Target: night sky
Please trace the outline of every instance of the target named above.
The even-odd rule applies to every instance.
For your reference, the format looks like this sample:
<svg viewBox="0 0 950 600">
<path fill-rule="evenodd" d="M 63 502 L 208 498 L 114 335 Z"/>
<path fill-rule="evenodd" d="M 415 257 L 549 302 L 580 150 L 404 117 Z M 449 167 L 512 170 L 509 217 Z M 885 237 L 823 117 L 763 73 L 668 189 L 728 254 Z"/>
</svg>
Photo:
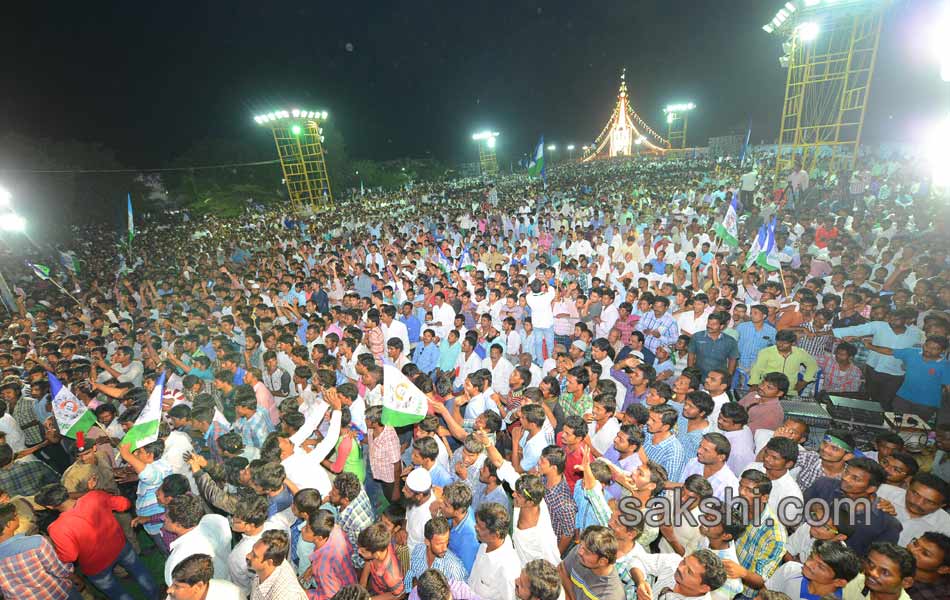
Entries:
<svg viewBox="0 0 950 600">
<path fill-rule="evenodd" d="M 772 0 L 540 2 L 351 1 L 343 2 L 22 2 L 6 7 L 0 30 L 0 133 L 101 142 L 114 149 L 122 164 L 140 168 L 162 166 L 203 138 L 245 138 L 259 136 L 251 116 L 266 109 L 299 107 L 327 111 L 345 137 L 350 157 L 380 159 L 430 156 L 450 161 L 475 160 L 471 132 L 490 127 L 501 132 L 499 151 L 515 160 L 530 150 L 539 135 L 559 145 L 588 143 L 599 133 L 613 107 L 620 69 L 626 66 L 632 101 L 643 118 L 665 135 L 661 107 L 670 102 L 692 100 L 698 105 L 689 122 L 690 144 L 704 144 L 708 136 L 743 131 L 752 117 L 754 142 L 776 136 L 786 76 L 778 64 L 781 40 L 760 30 L 782 3 Z M 925 34 L 933 18 L 934 0 L 894 1 L 884 28 L 866 128 L 866 140 L 912 140 L 931 118 L 946 111 L 948 84 L 941 83 Z M 261 136 L 261 158 L 270 158 L 274 148 Z"/>
</svg>

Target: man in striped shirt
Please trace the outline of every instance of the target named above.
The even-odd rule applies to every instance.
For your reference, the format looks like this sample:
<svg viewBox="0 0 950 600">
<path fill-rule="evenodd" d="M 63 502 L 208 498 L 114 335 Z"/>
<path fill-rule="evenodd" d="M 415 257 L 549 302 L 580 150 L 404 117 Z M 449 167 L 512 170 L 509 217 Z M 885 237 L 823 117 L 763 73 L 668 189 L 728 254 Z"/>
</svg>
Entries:
<svg viewBox="0 0 950 600">
<path fill-rule="evenodd" d="M 667 312 L 670 302 L 666 297 L 659 296 L 655 299 L 651 311 L 644 314 L 637 324 L 636 329 L 642 332 L 645 338 L 644 346 L 654 353 L 659 346 L 672 346 L 677 340 L 679 336 L 679 328 L 674 318 Z"/>
<path fill-rule="evenodd" d="M 71 577 L 73 569 L 71 564 L 63 564 L 58 557 L 51 543 L 47 538 L 37 535 L 28 536 L 15 534 L 20 522 L 14 504 L 0 505 L 0 593 L 6 598 L 15 598 L 19 600 L 76 600 L 81 596 L 73 587 Z"/>
<path fill-rule="evenodd" d="M 445 517 L 434 517 L 426 523 L 424 530 L 425 543 L 418 545 L 411 551 L 409 568 L 405 575 L 404 582 L 405 591 L 411 591 L 415 585 L 417 579 L 429 568 L 436 569 L 444 575 L 448 581 L 460 581 L 465 582 L 467 578 L 467 572 L 460 558 L 449 549 L 450 525 Z"/>
</svg>

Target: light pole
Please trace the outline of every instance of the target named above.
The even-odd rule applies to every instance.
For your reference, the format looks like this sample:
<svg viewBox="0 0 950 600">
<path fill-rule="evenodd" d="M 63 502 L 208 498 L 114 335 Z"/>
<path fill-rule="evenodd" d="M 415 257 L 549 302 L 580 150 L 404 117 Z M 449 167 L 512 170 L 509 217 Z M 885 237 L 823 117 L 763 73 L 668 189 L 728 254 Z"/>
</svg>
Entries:
<svg viewBox="0 0 950 600">
<path fill-rule="evenodd" d="M 472 135 L 472 140 L 479 143 L 479 164 L 481 175 L 492 177 L 497 176 L 498 170 L 495 147 L 497 139 L 500 133 L 487 130 Z"/>
<path fill-rule="evenodd" d="M 666 118 L 668 125 L 668 138 L 672 147 L 677 147 L 673 140 L 678 140 L 680 143 L 679 148 L 686 148 L 688 117 L 689 112 L 697 107 L 692 101 L 687 103 L 672 104 L 665 107 L 662 111 L 666 114 Z M 681 128 L 676 127 L 677 122 L 681 124 Z"/>
</svg>

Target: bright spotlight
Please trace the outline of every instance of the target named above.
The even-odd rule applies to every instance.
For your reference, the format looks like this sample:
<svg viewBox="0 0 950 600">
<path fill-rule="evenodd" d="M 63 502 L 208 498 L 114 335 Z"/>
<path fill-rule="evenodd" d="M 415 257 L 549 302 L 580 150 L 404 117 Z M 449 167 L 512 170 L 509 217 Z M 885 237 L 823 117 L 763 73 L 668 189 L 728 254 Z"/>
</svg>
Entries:
<svg viewBox="0 0 950 600">
<path fill-rule="evenodd" d="M 804 42 L 809 42 L 814 40 L 818 36 L 819 30 L 818 24 L 814 22 L 804 22 L 796 28 L 799 38 Z"/>
<path fill-rule="evenodd" d="M 26 219 L 15 213 L 10 212 L 2 215 L 0 215 L 0 230 L 11 232 L 23 232 L 26 227 Z"/>
<path fill-rule="evenodd" d="M 673 123 L 674 119 L 674 113 L 671 112 L 667 114 L 667 123 Z"/>
<path fill-rule="evenodd" d="M 950 117 L 946 117 L 933 128 L 925 146 L 926 155 L 931 167 L 934 185 L 940 187 L 947 187 L 950 183 L 950 147 L 947 140 L 950 139 Z"/>
<path fill-rule="evenodd" d="M 490 148 L 494 148 L 495 147 L 496 139 L 495 137 L 489 137 L 486 142 L 488 147 Z"/>
<path fill-rule="evenodd" d="M 328 118 L 328 113 L 325 111 L 324 110 L 321 114 L 321 118 L 325 120 L 326 119 Z"/>
<path fill-rule="evenodd" d="M 571 151 L 575 149 L 575 146 L 572 144 L 567 146 L 567 150 Z"/>
<path fill-rule="evenodd" d="M 5 207 L 10 205 L 12 197 L 12 194 L 6 189 L 0 186 L 0 206 Z"/>
<path fill-rule="evenodd" d="M 293 109 L 292 109 L 291 113 L 294 118 L 299 118 L 300 116 L 300 110 L 295 108 Z"/>
<path fill-rule="evenodd" d="M 300 126 L 301 125 L 294 124 L 291 129 L 292 133 L 296 136 L 300 135 L 302 130 Z"/>
<path fill-rule="evenodd" d="M 640 145 L 644 142 L 644 137 L 642 136 L 639 137 L 635 139 L 635 144 Z"/>
<path fill-rule="evenodd" d="M 551 151 L 555 151 L 557 146 L 552 144 L 547 146 L 547 150 Z"/>
</svg>

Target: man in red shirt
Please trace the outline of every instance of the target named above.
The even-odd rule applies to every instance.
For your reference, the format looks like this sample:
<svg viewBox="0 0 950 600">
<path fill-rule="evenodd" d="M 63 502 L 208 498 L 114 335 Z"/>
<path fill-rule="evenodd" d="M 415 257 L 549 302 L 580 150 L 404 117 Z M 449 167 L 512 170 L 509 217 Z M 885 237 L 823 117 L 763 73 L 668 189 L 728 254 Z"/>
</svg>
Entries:
<svg viewBox="0 0 950 600">
<path fill-rule="evenodd" d="M 76 499 L 71 498 L 65 487 L 59 484 L 52 484 L 43 488 L 35 497 L 36 503 L 49 509 L 57 511 L 61 514 L 48 528 L 49 535 L 59 559 L 64 563 L 76 563 L 92 584 L 110 599 L 131 600 L 132 597 L 115 576 L 112 569 L 118 564 L 122 565 L 134 578 L 147 598 L 157 597 L 157 587 L 141 560 L 128 543 L 122 530 L 113 513 L 127 511 L 133 506 L 127 498 L 114 496 L 100 490 L 93 490 Z"/>
<path fill-rule="evenodd" d="M 818 226 L 815 232 L 815 246 L 821 249 L 826 248 L 829 242 L 833 239 L 837 238 L 839 234 L 837 227 L 835 226 L 833 217 L 827 217 L 822 224 Z"/>
<path fill-rule="evenodd" d="M 574 468 L 580 466 L 583 459 L 581 449 L 581 445 L 585 443 L 588 431 L 587 423 L 579 416 L 574 415 L 567 417 L 559 437 L 559 444 L 564 450 L 566 457 L 564 476 L 572 494 L 576 483 L 583 474 Z"/>
</svg>

